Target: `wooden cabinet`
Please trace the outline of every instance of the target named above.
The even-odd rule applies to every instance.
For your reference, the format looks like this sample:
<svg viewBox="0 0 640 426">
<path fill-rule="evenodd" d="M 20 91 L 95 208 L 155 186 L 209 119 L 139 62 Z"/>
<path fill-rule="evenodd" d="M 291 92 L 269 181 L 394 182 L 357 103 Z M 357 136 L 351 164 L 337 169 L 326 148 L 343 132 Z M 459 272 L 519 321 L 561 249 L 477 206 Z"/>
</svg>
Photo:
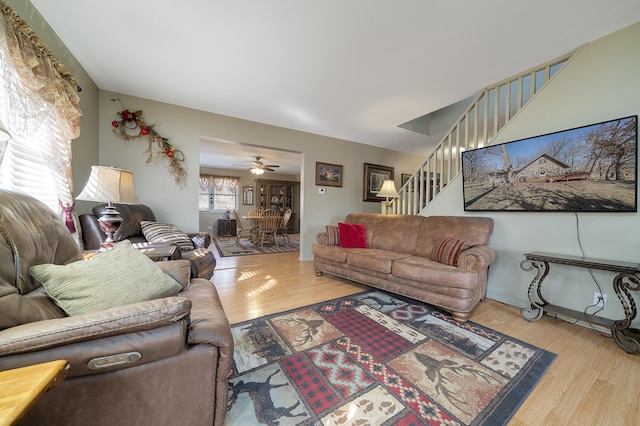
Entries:
<svg viewBox="0 0 640 426">
<path fill-rule="evenodd" d="M 288 224 L 288 233 L 298 233 L 297 220 L 295 212 L 295 199 L 298 182 L 289 181 L 267 180 L 257 180 L 258 195 L 257 196 L 256 207 L 263 209 L 273 209 L 279 211 L 282 215 L 286 209 L 292 208 L 292 216 Z"/>
<path fill-rule="evenodd" d="M 217 236 L 236 236 L 236 221 L 233 219 L 218 219 Z"/>
</svg>

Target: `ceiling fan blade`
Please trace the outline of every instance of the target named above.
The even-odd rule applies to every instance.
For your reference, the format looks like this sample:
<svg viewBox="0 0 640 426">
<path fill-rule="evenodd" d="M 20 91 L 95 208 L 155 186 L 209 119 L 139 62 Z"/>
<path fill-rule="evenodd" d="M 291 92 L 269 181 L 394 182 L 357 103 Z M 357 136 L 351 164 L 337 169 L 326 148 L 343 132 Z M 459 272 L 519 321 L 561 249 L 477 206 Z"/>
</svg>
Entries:
<svg viewBox="0 0 640 426">
<path fill-rule="evenodd" d="M 263 167 L 281 167 L 278 165 L 263 165 Z"/>
</svg>

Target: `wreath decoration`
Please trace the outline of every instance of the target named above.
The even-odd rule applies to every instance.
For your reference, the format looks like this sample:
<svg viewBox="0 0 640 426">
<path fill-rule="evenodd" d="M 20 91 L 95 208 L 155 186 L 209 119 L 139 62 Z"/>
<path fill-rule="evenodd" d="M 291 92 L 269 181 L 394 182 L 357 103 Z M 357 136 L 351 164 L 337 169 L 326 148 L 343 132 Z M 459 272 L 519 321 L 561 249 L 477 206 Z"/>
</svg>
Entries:
<svg viewBox="0 0 640 426">
<path fill-rule="evenodd" d="M 168 138 L 162 137 L 154 128 L 155 125 L 146 123 L 143 117 L 143 110 L 138 110 L 134 112 L 124 108 L 121 102 L 123 109 L 117 112 L 119 119 L 112 121 L 113 131 L 116 136 L 126 142 L 130 140 L 148 136 L 148 148 L 144 152 L 148 154 L 147 163 L 163 159 L 168 159 L 170 173 L 174 176 L 175 182 L 182 189 L 186 183 L 187 173 L 184 164 L 185 158 L 183 152 L 170 143 Z M 120 99 L 111 99 L 114 101 Z"/>
</svg>

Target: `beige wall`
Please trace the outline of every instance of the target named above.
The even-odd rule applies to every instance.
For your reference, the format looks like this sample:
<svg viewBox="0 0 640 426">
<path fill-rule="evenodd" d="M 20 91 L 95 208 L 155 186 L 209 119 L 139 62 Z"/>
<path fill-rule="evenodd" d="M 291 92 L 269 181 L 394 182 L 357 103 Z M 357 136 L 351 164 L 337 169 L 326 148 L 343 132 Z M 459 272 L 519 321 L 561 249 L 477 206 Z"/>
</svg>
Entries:
<svg viewBox="0 0 640 426">
<path fill-rule="evenodd" d="M 396 184 L 400 184 L 400 174 L 416 171 L 423 159 L 419 156 L 262 124 L 130 96 L 100 91 L 100 165 L 115 165 L 133 172 L 136 191 L 141 202 L 151 206 L 159 220 L 173 222 L 189 233 L 201 229 L 198 206 L 199 145 L 201 137 L 225 140 L 247 144 L 288 150 L 301 153 L 302 161 L 300 183 L 301 253 L 301 259 L 311 260 L 311 247 L 317 233 L 323 230 L 326 224 L 334 224 L 351 212 L 380 212 L 380 203 L 362 202 L 363 166 L 364 162 L 394 167 Z M 118 96 L 126 108 L 143 111 L 147 124 L 155 124 L 155 129 L 185 154 L 189 174 L 186 185 L 182 190 L 176 186 L 163 161 L 146 163 L 147 140 L 134 140 L 124 143 L 113 134 L 111 123 L 122 106 L 109 100 Z M 319 195 L 315 185 L 315 161 L 344 165 L 343 188 L 326 188 L 326 195 Z"/>
<path fill-rule="evenodd" d="M 640 68 L 640 23 L 586 45 L 557 75 L 503 130 L 496 138 L 497 144 L 627 116 L 640 114 L 640 80 L 637 73 Z M 473 215 L 493 217 L 495 224 L 495 230 L 490 243 L 497 251 L 497 258 L 489 272 L 488 297 L 524 307 L 528 304 L 527 289 L 535 273 L 522 271 L 519 266 L 526 251 L 547 251 L 581 256 L 576 228 L 579 224 L 581 242 L 586 256 L 640 262 L 640 216 L 636 213 L 611 214 L 597 213 L 584 213 L 576 215 L 569 213 L 479 213 Z M 587 269 L 552 266 L 551 272 L 544 282 L 544 294 L 552 303 L 581 311 L 593 302 L 593 294 L 597 289 Z M 462 180 L 458 176 L 427 211 L 427 215 L 438 214 L 469 215 L 462 210 Z M 593 271 L 604 293 L 608 294 L 608 306 L 601 314 L 616 319 L 624 318 L 624 314 L 612 288 L 613 274 L 599 271 Z"/>
</svg>

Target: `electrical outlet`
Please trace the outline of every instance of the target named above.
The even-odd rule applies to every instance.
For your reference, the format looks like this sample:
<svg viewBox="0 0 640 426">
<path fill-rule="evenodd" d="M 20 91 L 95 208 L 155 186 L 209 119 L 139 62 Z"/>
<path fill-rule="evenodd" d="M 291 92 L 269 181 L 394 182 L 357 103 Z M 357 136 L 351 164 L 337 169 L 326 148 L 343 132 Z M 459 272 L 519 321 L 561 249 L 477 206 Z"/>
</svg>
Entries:
<svg viewBox="0 0 640 426">
<path fill-rule="evenodd" d="M 594 298 L 593 305 L 598 306 L 603 308 L 606 307 L 607 299 L 607 294 L 602 294 L 598 292 L 594 292 Z"/>
</svg>

